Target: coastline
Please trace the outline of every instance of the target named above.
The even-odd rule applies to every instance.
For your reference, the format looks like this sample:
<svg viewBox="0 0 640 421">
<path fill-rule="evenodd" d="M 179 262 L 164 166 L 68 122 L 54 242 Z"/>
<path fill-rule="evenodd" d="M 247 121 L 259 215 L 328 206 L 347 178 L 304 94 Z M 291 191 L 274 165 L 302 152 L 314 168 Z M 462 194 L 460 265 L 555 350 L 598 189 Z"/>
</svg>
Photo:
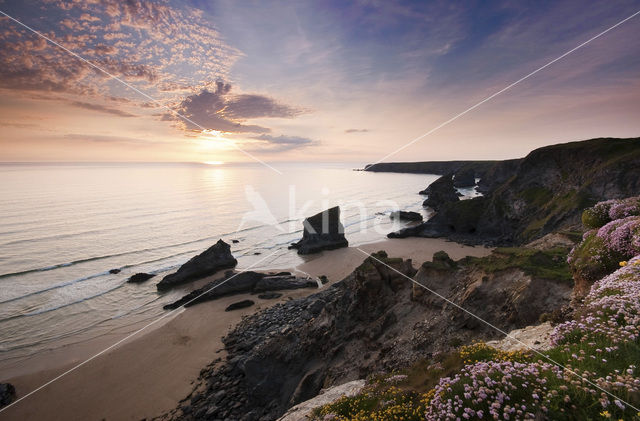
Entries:
<svg viewBox="0 0 640 421">
<path fill-rule="evenodd" d="M 96 358 L 4 412 L 3 419 L 39 419 L 46 415 L 46 419 L 88 419 L 129 420 L 153 417 L 173 408 L 190 393 L 192 384 L 202 368 L 218 357 L 225 357 L 221 340 L 229 329 L 245 316 L 287 299 L 313 294 L 315 289 L 286 291 L 280 299 L 257 302 L 255 306 L 231 312 L 224 312 L 224 308 L 231 303 L 251 297 L 247 294 L 226 297 L 178 311 L 172 316 Z M 14 363 L 10 370 L 0 361 L 0 372 L 12 376 L 1 380 L 15 384 L 19 398 L 91 356 L 121 339 L 114 334 L 93 343 L 73 344 Z M 435 251 L 444 250 L 455 260 L 467 255 L 486 256 L 492 249 L 465 246 L 442 239 L 411 238 L 407 239 L 390 239 L 358 246 L 368 254 L 383 249 L 391 255 L 412 259 L 415 267 L 430 259 Z M 316 277 L 326 275 L 332 284 L 339 281 L 349 274 L 365 259 L 365 255 L 355 247 L 321 252 L 295 268 Z M 214 278 L 217 274 L 187 286 L 192 289 Z"/>
</svg>

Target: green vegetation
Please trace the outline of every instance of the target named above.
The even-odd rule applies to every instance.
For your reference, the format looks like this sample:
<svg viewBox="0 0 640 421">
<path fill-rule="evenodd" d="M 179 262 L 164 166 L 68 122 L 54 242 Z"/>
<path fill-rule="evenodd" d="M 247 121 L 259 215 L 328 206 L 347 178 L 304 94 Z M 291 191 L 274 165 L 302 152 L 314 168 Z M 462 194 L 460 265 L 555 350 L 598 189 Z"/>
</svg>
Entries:
<svg viewBox="0 0 640 421">
<path fill-rule="evenodd" d="M 544 206 L 553 196 L 553 192 L 543 187 L 533 187 L 526 189 L 521 193 L 521 197 L 530 205 L 535 206 Z"/>
<path fill-rule="evenodd" d="M 531 188 L 524 191 L 523 196 L 528 204 L 538 209 L 533 216 L 524 230 L 522 235 L 523 239 L 528 240 L 538 237 L 543 233 L 550 222 L 556 222 L 561 220 L 567 216 L 572 214 L 577 210 L 581 210 L 593 204 L 594 202 L 593 198 L 584 191 L 572 190 L 563 194 L 553 195 L 552 191 L 542 188 Z"/>
<path fill-rule="evenodd" d="M 591 229 L 598 228 L 610 221 L 608 214 L 603 214 L 602 212 L 598 212 L 593 208 L 589 208 L 583 211 L 581 219 L 582 223 L 586 228 Z"/>
<path fill-rule="evenodd" d="M 439 270 L 454 270 L 457 266 L 456 262 L 450 258 L 448 254 L 444 251 L 439 251 L 434 253 L 432 261 L 427 261 L 422 264 L 422 268 L 429 268 Z"/>
<path fill-rule="evenodd" d="M 463 259 L 464 264 L 470 265 L 474 265 L 489 273 L 493 273 L 512 268 L 518 268 L 528 275 L 539 278 L 570 283 L 573 278 L 569 267 L 566 261 L 569 250 L 565 248 L 559 247 L 547 250 L 539 250 L 530 248 L 518 247 L 510 247 L 508 248 L 498 248 L 490 255 L 482 258 L 472 257 L 467 257 Z"/>
</svg>

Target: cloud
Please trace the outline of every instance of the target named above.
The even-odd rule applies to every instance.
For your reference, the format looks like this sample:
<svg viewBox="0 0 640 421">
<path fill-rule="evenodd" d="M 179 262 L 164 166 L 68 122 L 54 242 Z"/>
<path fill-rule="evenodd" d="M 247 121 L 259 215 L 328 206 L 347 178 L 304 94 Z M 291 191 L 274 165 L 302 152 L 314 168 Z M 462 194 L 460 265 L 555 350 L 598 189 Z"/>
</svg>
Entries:
<svg viewBox="0 0 640 421">
<path fill-rule="evenodd" d="M 268 153 L 288 151 L 288 150 L 304 148 L 311 146 L 317 145 L 319 142 L 308 138 L 296 136 L 287 136 L 285 135 L 275 136 L 264 134 L 252 137 L 252 139 L 258 140 L 257 147 L 252 148 L 251 151 L 267 152 Z"/>
<path fill-rule="evenodd" d="M 227 102 L 225 112 L 229 117 L 243 119 L 269 117 L 292 118 L 304 112 L 302 109 L 293 107 L 279 103 L 273 99 L 265 96 L 254 94 L 244 94 L 233 97 Z"/>
<path fill-rule="evenodd" d="M 227 76 L 232 65 L 241 53 L 226 43 L 212 24 L 203 17 L 201 12 L 189 7 L 177 8 L 167 2 L 154 2 L 138 0 L 106 0 L 74 1 L 48 0 L 39 3 L 36 9 L 29 3 L 17 3 L 5 11 L 20 18 L 26 24 L 41 32 L 56 42 L 160 100 L 175 100 L 176 91 L 159 89 L 155 86 L 203 86 L 205 82 Z M 102 98 L 121 94 L 123 88 L 100 72 L 66 52 L 7 19 L 2 19 L 4 24 L 0 28 L 0 89 L 24 92 L 32 98 L 36 92 L 41 96 L 53 93 Z M 129 92 L 133 99 L 142 100 L 137 95 Z"/>
<path fill-rule="evenodd" d="M 135 117 L 136 115 L 114 108 L 98 104 L 84 102 L 78 101 L 70 101 L 70 105 L 80 108 L 86 109 L 88 110 L 101 112 L 118 116 L 123 117 Z"/>
<path fill-rule="evenodd" d="M 16 122 L 0 121 L 0 127 L 6 127 L 22 129 L 36 129 L 42 127 L 38 125 L 33 123 L 22 123 Z"/>
<path fill-rule="evenodd" d="M 256 118 L 271 118 L 275 117 L 292 118 L 303 112 L 301 109 L 282 104 L 267 96 L 256 94 L 247 94 L 235 95 L 231 94 L 231 85 L 218 80 L 211 90 L 205 89 L 198 93 L 189 96 L 182 100 L 175 110 L 192 121 L 186 121 L 173 114 L 165 114 L 163 120 L 179 120 L 186 130 L 197 130 L 206 129 L 237 133 L 265 133 L 271 130 L 263 126 L 243 124 L 247 119 Z"/>
<path fill-rule="evenodd" d="M 70 140 L 87 142 L 108 144 L 112 144 L 116 143 L 120 144 L 139 145 L 139 146 L 146 145 L 160 144 L 164 142 L 121 136 L 102 135 L 86 134 L 67 134 L 62 137 Z"/>
<path fill-rule="evenodd" d="M 371 131 L 368 129 L 347 129 L 343 132 L 348 133 L 365 133 Z"/>
</svg>

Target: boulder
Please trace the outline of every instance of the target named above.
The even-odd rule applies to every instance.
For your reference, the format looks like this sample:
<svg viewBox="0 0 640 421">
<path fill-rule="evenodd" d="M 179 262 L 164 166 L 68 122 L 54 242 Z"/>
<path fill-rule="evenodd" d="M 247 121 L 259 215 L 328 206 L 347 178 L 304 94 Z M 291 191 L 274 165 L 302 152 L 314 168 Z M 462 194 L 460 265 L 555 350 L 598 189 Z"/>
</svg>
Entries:
<svg viewBox="0 0 640 421">
<path fill-rule="evenodd" d="M 166 290 L 178 285 L 205 277 L 213 274 L 222 269 L 236 267 L 237 261 L 232 255 L 230 251 L 230 245 L 219 239 L 217 243 L 202 253 L 192 258 L 180 267 L 177 272 L 166 276 L 157 284 L 158 290 Z"/>
<path fill-rule="evenodd" d="M 115 269 L 110 269 L 109 272 L 111 274 L 117 274 L 121 272 L 121 269 L 113 268 Z"/>
<path fill-rule="evenodd" d="M 154 274 L 144 273 L 136 273 L 129 278 L 127 282 L 132 283 L 142 283 L 155 276 Z"/>
<path fill-rule="evenodd" d="M 430 207 L 436 211 L 440 210 L 445 205 L 451 203 L 460 201 L 453 183 L 452 175 L 448 174 L 441 177 L 435 181 L 424 190 L 419 193 L 421 194 L 425 194 L 429 197 L 423 202 L 423 206 Z"/>
<path fill-rule="evenodd" d="M 300 241 L 291 245 L 290 248 L 297 249 L 299 254 L 303 255 L 315 253 L 325 250 L 335 249 L 348 246 L 348 242 L 344 235 L 344 228 L 340 220 L 340 207 L 334 207 L 307 218 L 306 218 L 303 224 L 304 228 L 303 237 Z"/>
<path fill-rule="evenodd" d="M 0 407 L 4 407 L 4 406 L 8 405 L 15 400 L 16 396 L 16 391 L 13 385 L 9 383 L 0 383 Z"/>
<path fill-rule="evenodd" d="M 395 211 L 390 214 L 390 219 L 395 219 L 407 221 L 416 221 L 420 222 L 424 219 L 420 213 L 411 211 Z"/>
<path fill-rule="evenodd" d="M 233 303 L 226 308 L 225 311 L 227 312 L 235 310 L 249 307 L 255 304 L 255 302 L 251 300 L 245 300 Z"/>
<path fill-rule="evenodd" d="M 453 183 L 455 187 L 463 188 L 464 187 L 472 187 L 476 185 L 475 178 L 475 172 L 472 170 L 462 170 L 455 173 Z"/>
</svg>

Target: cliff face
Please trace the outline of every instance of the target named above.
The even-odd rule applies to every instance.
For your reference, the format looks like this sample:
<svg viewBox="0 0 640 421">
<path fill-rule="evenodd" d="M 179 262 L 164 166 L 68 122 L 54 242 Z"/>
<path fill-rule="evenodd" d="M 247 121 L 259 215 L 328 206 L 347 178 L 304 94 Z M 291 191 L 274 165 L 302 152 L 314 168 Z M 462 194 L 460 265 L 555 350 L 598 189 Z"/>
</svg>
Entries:
<svg viewBox="0 0 640 421">
<path fill-rule="evenodd" d="M 444 205 L 436 215 L 421 225 L 390 234 L 390 237 L 423 236 L 428 237 L 445 237 L 471 243 L 506 244 L 522 244 L 554 231 L 579 227 L 581 211 L 599 201 L 630 196 L 640 191 L 640 138 L 625 139 L 601 138 L 546 147 L 535 150 L 521 161 L 504 161 L 497 163 L 485 173 L 485 178 L 481 180 L 480 190 L 484 192 L 484 197 Z"/>
</svg>

